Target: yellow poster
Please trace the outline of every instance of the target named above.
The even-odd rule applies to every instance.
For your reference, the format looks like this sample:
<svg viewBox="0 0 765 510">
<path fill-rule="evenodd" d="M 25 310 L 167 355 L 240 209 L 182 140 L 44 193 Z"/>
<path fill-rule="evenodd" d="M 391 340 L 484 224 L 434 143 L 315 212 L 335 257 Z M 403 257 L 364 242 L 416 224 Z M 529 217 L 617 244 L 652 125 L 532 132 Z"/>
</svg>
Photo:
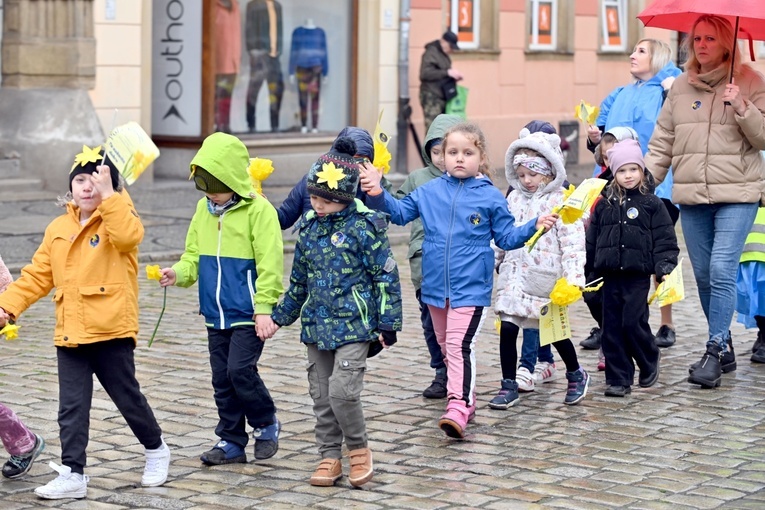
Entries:
<svg viewBox="0 0 765 510">
<path fill-rule="evenodd" d="M 540 345 L 547 345 L 571 337 L 571 330 L 567 306 L 559 306 L 551 302 L 544 304 L 540 310 L 539 329 L 540 327 Z"/>
<path fill-rule="evenodd" d="M 128 185 L 132 185 L 146 169 L 159 155 L 159 150 L 148 135 L 138 123 L 134 122 L 129 123 L 116 127 L 110 134 L 105 144 L 105 150 L 106 154 L 123 177 Z"/>
</svg>

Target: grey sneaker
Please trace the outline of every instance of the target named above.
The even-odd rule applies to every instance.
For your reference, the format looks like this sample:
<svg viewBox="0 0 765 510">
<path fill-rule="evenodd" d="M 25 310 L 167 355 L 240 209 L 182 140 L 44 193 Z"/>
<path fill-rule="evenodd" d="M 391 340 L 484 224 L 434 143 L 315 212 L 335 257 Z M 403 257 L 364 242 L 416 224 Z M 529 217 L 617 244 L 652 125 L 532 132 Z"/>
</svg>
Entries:
<svg viewBox="0 0 765 510">
<path fill-rule="evenodd" d="M 490 408 L 500 410 L 505 410 L 515 405 L 519 400 L 518 385 L 515 380 L 503 379 L 501 382 L 501 388 L 496 396 L 488 404 Z"/>
<path fill-rule="evenodd" d="M 564 400 L 564 404 L 569 405 L 576 405 L 586 396 L 588 387 L 590 380 L 589 376 L 585 370 L 580 367 L 576 372 L 566 372 L 566 376 L 568 383 L 567 393 Z"/>
</svg>

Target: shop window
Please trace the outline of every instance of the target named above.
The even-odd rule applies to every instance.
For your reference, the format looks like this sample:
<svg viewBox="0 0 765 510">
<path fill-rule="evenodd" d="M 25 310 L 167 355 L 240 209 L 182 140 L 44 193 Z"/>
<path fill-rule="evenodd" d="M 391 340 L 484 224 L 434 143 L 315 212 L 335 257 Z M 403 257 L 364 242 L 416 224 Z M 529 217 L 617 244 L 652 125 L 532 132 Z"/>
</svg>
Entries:
<svg viewBox="0 0 765 510">
<path fill-rule="evenodd" d="M 601 51 L 608 52 L 626 52 L 628 47 L 627 34 L 627 0 L 602 0 L 601 21 L 602 32 L 601 33 Z"/>
<path fill-rule="evenodd" d="M 153 129 L 156 134 L 172 136 L 200 136 L 210 129 L 238 134 L 330 132 L 334 134 L 348 124 L 351 106 L 350 87 L 352 44 L 352 0 L 206 0 L 191 2 L 176 0 L 154 0 L 154 66 L 153 81 L 156 97 L 172 79 L 176 84 L 162 106 L 153 108 Z M 173 52 L 179 52 L 189 61 L 183 61 Z M 197 47 L 201 32 L 205 43 Z M 189 117 L 195 121 L 193 129 L 189 125 Z M 183 94 L 189 100 L 181 105 Z"/>
<path fill-rule="evenodd" d="M 499 0 L 447 0 L 447 25 L 458 37 L 458 43 L 461 50 L 496 50 L 498 45 L 497 37 L 498 25 Z"/>
<path fill-rule="evenodd" d="M 558 0 L 531 0 L 530 4 L 530 29 L 528 47 L 531 50 L 557 50 L 558 24 Z"/>
</svg>

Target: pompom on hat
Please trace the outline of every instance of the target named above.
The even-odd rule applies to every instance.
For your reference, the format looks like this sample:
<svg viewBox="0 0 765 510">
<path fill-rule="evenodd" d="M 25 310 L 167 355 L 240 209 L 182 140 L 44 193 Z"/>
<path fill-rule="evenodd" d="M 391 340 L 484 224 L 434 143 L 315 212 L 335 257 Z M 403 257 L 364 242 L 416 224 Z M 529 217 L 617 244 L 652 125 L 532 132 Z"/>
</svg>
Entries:
<svg viewBox="0 0 765 510">
<path fill-rule="evenodd" d="M 307 190 L 310 195 L 318 196 L 337 203 L 350 204 L 355 199 L 359 180 L 359 173 L 358 164 L 354 157 L 356 153 L 356 145 L 350 137 L 340 137 L 334 143 L 330 151 L 322 155 L 310 169 L 307 178 Z"/>
<path fill-rule="evenodd" d="M 69 173 L 69 191 L 72 192 L 72 183 L 75 177 L 80 174 L 92 174 L 97 172 L 97 167 L 103 164 L 109 166 L 113 189 L 116 191 L 120 191 L 120 174 L 116 167 L 104 153 L 102 146 L 91 148 L 83 145 L 82 152 L 76 155 L 74 162 Z"/>
<path fill-rule="evenodd" d="M 640 145 L 637 141 L 631 139 L 627 139 L 615 144 L 612 148 L 607 151 L 608 160 L 612 171 L 616 172 L 623 166 L 630 163 L 637 164 L 642 170 L 646 170 L 642 152 Z"/>
</svg>

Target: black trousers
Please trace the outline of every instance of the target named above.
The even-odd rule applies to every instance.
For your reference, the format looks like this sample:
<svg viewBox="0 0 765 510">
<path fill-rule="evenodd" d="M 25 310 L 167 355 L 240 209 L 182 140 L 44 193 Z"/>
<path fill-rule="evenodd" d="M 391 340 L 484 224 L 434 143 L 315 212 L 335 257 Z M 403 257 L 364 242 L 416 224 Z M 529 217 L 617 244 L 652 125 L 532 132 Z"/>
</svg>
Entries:
<svg viewBox="0 0 765 510">
<path fill-rule="evenodd" d="M 59 390 L 59 408 L 58 419 L 62 452 L 62 463 L 81 475 L 86 464 L 86 449 L 89 437 L 89 418 L 92 401 L 94 373 L 140 443 L 147 449 L 156 449 L 162 445 L 161 430 L 146 399 L 140 390 L 139 384 L 135 377 L 134 342 L 133 338 L 121 338 L 77 347 L 57 347 Z"/>
<path fill-rule="evenodd" d="M 245 428 L 245 420 L 254 428 L 270 425 L 275 422 L 276 407 L 258 371 L 257 363 L 262 353 L 264 343 L 257 335 L 253 326 L 247 325 L 224 330 L 208 328 L 208 343 L 215 403 L 218 409 L 219 421 L 215 431 L 216 435 L 222 439 L 243 447 L 247 445 L 249 438 Z"/>
<path fill-rule="evenodd" d="M 654 337 L 648 322 L 649 314 L 647 300 L 651 284 L 651 275 L 611 273 L 604 276 L 603 295 L 603 306 L 602 347 L 606 360 L 606 381 L 607 385 L 632 386 L 634 379 L 635 363 L 641 372 L 649 373 L 655 369 L 659 356 L 659 350 L 655 344 Z"/>
</svg>

